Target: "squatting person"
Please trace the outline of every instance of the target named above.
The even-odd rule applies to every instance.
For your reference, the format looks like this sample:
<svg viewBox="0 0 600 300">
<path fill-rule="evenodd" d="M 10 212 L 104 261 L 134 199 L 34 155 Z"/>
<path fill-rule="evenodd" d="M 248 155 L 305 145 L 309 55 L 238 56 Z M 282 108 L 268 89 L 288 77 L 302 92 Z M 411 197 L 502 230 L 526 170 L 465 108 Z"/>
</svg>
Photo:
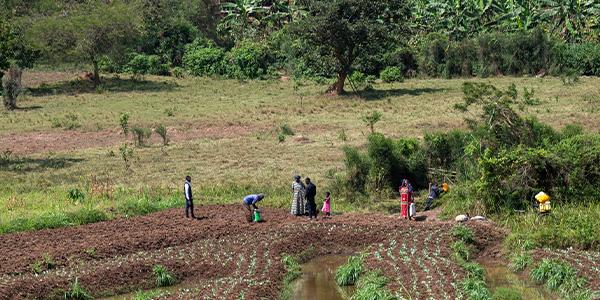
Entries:
<svg viewBox="0 0 600 300">
<path fill-rule="evenodd" d="M 243 203 L 244 207 L 247 212 L 246 217 L 249 222 L 253 221 L 252 220 L 252 215 L 253 209 L 257 210 L 258 208 L 256 204 L 263 199 L 264 199 L 264 194 L 253 194 L 245 197 L 244 196 Z"/>
</svg>

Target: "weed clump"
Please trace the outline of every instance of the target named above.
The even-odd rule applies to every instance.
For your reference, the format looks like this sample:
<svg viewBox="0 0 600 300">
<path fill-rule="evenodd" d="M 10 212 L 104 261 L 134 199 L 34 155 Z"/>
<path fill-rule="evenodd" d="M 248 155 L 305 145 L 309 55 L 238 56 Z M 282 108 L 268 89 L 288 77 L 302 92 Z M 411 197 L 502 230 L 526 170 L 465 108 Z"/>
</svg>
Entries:
<svg viewBox="0 0 600 300">
<path fill-rule="evenodd" d="M 384 277 L 379 269 L 375 271 L 371 271 L 361 276 L 357 283 L 356 287 L 357 287 L 356 291 L 350 300 L 394 300 L 398 299 L 390 290 L 385 287 L 389 281 L 385 276 Z"/>
<path fill-rule="evenodd" d="M 349 257 L 347 263 L 341 266 L 336 270 L 335 277 L 336 282 L 339 286 L 343 286 L 354 285 L 358 280 L 363 270 L 363 266 L 365 255 L 361 253 L 361 255 Z"/>
<path fill-rule="evenodd" d="M 132 130 L 133 134 L 135 138 L 135 143 L 138 147 L 142 147 L 147 145 L 147 143 L 151 136 L 152 132 L 152 130 L 148 128 L 134 127 Z"/>
<path fill-rule="evenodd" d="M 465 243 L 473 243 L 474 241 L 474 234 L 472 230 L 471 229 L 464 225 L 457 225 L 452 228 L 452 235 L 459 240 L 463 241 Z"/>
<path fill-rule="evenodd" d="M 64 299 L 67 300 L 90 300 L 94 299 L 81 285 L 78 280 L 78 278 L 75 278 L 75 280 L 72 284 L 69 291 L 67 291 L 64 295 Z"/>
<path fill-rule="evenodd" d="M 509 267 L 511 271 L 516 272 L 520 272 L 524 270 L 530 265 L 533 263 L 533 259 L 530 254 L 524 252 L 522 253 L 517 253 L 512 256 L 511 259 Z"/>
<path fill-rule="evenodd" d="M 157 265 L 153 267 L 153 272 L 156 278 L 156 283 L 158 287 L 162 287 L 169 286 L 173 285 L 175 282 L 175 277 L 170 273 L 167 270 L 164 266 L 160 265 Z"/>
</svg>

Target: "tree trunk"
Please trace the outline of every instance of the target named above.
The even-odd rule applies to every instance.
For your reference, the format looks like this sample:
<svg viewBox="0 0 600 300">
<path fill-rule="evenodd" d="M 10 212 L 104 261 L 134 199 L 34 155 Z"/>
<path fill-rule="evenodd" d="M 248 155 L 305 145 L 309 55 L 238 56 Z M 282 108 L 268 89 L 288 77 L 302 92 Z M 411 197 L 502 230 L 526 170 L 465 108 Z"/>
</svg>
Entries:
<svg viewBox="0 0 600 300">
<path fill-rule="evenodd" d="M 22 71 L 19 67 L 15 66 L 11 66 L 7 73 L 3 76 L 2 80 L 3 94 L 4 105 L 7 110 L 13 110 L 17 108 L 16 102 L 19 95 L 21 91 L 21 81 Z"/>
<path fill-rule="evenodd" d="M 100 81 L 99 68 L 98 63 L 96 59 L 94 59 L 93 62 L 94 74 L 93 79 L 94 87 L 95 87 L 99 86 L 101 82 Z"/>
<path fill-rule="evenodd" d="M 345 93 L 344 90 L 345 81 L 348 75 L 348 73 L 345 69 L 338 72 L 338 78 L 336 82 L 326 91 L 329 93 L 338 95 L 342 95 Z"/>
</svg>

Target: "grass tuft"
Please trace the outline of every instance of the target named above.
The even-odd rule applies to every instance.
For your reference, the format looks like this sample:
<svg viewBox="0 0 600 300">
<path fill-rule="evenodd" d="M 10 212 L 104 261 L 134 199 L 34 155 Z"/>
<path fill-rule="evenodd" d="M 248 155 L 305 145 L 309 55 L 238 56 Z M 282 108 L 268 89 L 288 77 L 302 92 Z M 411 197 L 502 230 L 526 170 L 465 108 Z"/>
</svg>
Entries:
<svg viewBox="0 0 600 300">
<path fill-rule="evenodd" d="M 343 286 L 354 285 L 358 280 L 363 270 L 363 267 L 365 255 L 361 253 L 361 255 L 349 257 L 347 263 L 341 266 L 336 270 L 335 277 L 336 282 L 339 286 Z"/>
<path fill-rule="evenodd" d="M 89 300 L 94 299 L 82 286 L 79 282 L 77 277 L 75 280 L 72 284 L 69 291 L 67 291 L 64 295 L 65 300 Z"/>
<path fill-rule="evenodd" d="M 167 270 L 164 266 L 160 265 L 155 265 L 153 268 L 153 272 L 156 278 L 156 283 L 158 287 L 162 287 L 169 286 L 173 285 L 176 281 L 174 276 L 169 272 Z"/>
</svg>

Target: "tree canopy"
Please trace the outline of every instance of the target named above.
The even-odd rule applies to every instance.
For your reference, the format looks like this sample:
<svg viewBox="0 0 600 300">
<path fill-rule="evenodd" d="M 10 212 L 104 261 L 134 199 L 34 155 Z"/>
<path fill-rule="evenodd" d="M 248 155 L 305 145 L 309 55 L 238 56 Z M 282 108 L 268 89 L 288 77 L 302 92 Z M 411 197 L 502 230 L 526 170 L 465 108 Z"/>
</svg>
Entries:
<svg viewBox="0 0 600 300">
<path fill-rule="evenodd" d="M 410 16 L 406 1 L 400 0 L 385 1 L 381 0 L 334 0 L 330 1 L 308 0 L 298 1 L 307 11 L 306 17 L 294 24 L 294 31 L 296 35 L 307 43 L 306 51 L 315 51 L 323 55 L 333 58 L 336 63 L 337 80 L 335 84 L 331 86 L 330 91 L 339 94 L 344 93 L 344 85 L 347 77 L 350 73 L 355 61 L 362 56 L 383 47 L 391 41 L 400 38 L 409 32 L 405 25 Z"/>
</svg>

